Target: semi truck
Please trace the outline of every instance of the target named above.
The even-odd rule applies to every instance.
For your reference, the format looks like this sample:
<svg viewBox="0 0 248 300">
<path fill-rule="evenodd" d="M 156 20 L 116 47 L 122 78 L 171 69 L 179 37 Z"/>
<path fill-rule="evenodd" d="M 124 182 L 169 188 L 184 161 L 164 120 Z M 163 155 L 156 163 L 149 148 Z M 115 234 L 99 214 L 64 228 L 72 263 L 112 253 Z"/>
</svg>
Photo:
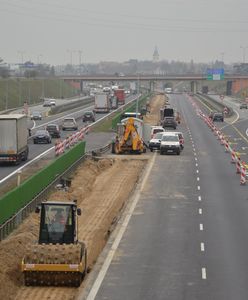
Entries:
<svg viewBox="0 0 248 300">
<path fill-rule="evenodd" d="M 119 106 L 120 105 L 124 105 L 125 103 L 125 90 L 123 89 L 115 89 L 114 92 L 114 96 L 116 96 L 118 101 Z"/>
<path fill-rule="evenodd" d="M 0 162 L 6 162 L 18 164 L 22 161 L 26 161 L 28 157 L 28 151 L 29 153 L 28 144 L 28 135 L 27 120 L 27 116 L 23 114 L 7 114 L 5 115 L 0 115 Z"/>
<path fill-rule="evenodd" d="M 110 110 L 110 106 L 109 95 L 106 93 L 99 93 L 95 94 L 95 104 L 94 111 L 97 113 L 108 113 Z"/>
</svg>

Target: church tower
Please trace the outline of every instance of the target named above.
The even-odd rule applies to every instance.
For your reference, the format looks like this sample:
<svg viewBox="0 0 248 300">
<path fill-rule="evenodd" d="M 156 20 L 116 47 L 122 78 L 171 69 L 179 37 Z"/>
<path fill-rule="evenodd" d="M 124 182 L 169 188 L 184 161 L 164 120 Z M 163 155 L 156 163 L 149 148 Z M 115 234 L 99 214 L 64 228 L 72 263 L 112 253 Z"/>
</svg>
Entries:
<svg viewBox="0 0 248 300">
<path fill-rule="evenodd" d="M 158 50 L 156 45 L 154 50 L 153 57 L 153 62 L 158 62 L 159 60 L 159 55 Z"/>
</svg>

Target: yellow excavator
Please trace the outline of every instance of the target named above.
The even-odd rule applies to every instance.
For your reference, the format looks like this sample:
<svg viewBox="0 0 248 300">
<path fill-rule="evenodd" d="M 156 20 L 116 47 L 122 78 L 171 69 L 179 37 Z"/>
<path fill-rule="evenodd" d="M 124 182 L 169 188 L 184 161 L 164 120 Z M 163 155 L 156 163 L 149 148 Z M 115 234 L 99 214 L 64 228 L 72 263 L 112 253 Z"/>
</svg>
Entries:
<svg viewBox="0 0 248 300">
<path fill-rule="evenodd" d="M 42 202 L 40 206 L 36 208 L 36 212 L 40 214 L 40 224 L 39 239 L 37 243 L 28 245 L 28 249 L 22 260 L 21 267 L 22 271 L 24 274 L 24 283 L 28 286 L 42 285 L 49 286 L 74 286 L 79 287 L 87 271 L 87 250 L 84 243 L 78 241 L 78 227 L 77 216 L 81 214 L 81 209 L 77 207 L 76 201 L 68 202 L 46 201 L 48 202 Z"/>
<path fill-rule="evenodd" d="M 144 143 L 139 134 L 137 129 L 137 125 L 135 125 L 135 118 L 131 117 L 130 118 L 124 119 L 121 124 L 117 124 L 117 135 L 113 145 L 113 152 L 117 154 L 128 153 L 135 153 L 139 154 L 146 151 L 146 148 L 144 147 Z M 139 123 L 143 121 L 138 119 L 137 119 Z"/>
</svg>

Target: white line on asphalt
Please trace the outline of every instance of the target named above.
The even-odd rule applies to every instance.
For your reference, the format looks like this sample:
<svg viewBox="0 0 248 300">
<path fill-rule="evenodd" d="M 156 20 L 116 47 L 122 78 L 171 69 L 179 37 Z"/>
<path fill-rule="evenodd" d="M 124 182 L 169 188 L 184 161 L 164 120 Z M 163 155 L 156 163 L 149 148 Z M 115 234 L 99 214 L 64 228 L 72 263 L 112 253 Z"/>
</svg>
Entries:
<svg viewBox="0 0 248 300">
<path fill-rule="evenodd" d="M 200 207 L 199 212 L 200 216 L 202 213 L 202 209 Z"/>
<path fill-rule="evenodd" d="M 151 171 L 155 161 L 156 156 L 156 152 L 155 152 L 148 166 L 148 168 L 146 172 L 140 187 L 135 193 L 135 196 L 129 210 L 119 231 L 107 256 L 95 281 L 86 300 L 94 300 L 100 287 L 103 280 L 111 263 L 117 249 L 129 222 L 130 219 L 139 200 L 142 191 L 146 183 Z"/>
<path fill-rule="evenodd" d="M 199 173 L 199 170 L 197 168 L 196 173 Z"/>
<path fill-rule="evenodd" d="M 195 166 L 198 167 L 198 163 L 196 163 Z"/>
<path fill-rule="evenodd" d="M 197 157 L 195 157 L 195 161 L 197 161 Z"/>
<path fill-rule="evenodd" d="M 197 181 L 201 180 L 199 179 L 201 178 L 197 177 Z"/>
<path fill-rule="evenodd" d="M 205 279 L 203 280 L 207 279 L 206 268 L 202 268 L 202 279 Z"/>
<path fill-rule="evenodd" d="M 204 252 L 205 250 L 205 245 L 202 241 L 201 246 L 201 251 Z"/>
<path fill-rule="evenodd" d="M 199 225 L 200 231 L 203 231 L 203 224 L 201 222 Z"/>
<path fill-rule="evenodd" d="M 196 153 L 194 151 L 194 156 L 196 156 Z"/>
<path fill-rule="evenodd" d="M 202 200 L 201 196 L 198 196 L 198 201 L 201 201 Z"/>
<path fill-rule="evenodd" d="M 200 186 L 197 186 L 197 189 L 200 190 Z"/>
<path fill-rule="evenodd" d="M 28 166 L 29 165 L 33 163 L 35 161 L 39 159 L 43 156 L 45 156 L 48 152 L 52 151 L 50 150 L 56 147 L 54 146 L 50 148 L 41 154 L 35 157 L 35 158 L 28 162 L 26 164 L 21 167 L 17 169 L 13 172 L 11 173 L 7 176 L 1 180 L 0 179 L 0 184 L 4 182 L 12 176 Z"/>
</svg>

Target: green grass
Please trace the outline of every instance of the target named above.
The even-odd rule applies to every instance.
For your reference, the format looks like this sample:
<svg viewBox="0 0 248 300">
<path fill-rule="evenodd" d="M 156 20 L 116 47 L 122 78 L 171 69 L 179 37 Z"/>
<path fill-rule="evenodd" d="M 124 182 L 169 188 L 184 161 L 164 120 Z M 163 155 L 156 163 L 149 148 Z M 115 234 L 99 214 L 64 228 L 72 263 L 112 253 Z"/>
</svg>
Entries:
<svg viewBox="0 0 248 300">
<path fill-rule="evenodd" d="M 17 107 L 23 106 L 24 102 L 28 102 L 30 105 L 35 104 L 41 102 L 40 98 L 44 92 L 45 97 L 60 98 L 62 94 L 64 98 L 71 97 L 77 94 L 79 92 L 68 83 L 58 79 L 48 78 L 50 79 L 44 79 L 28 78 L 9 78 L 7 79 L 0 79 L 0 111 Z"/>
</svg>

